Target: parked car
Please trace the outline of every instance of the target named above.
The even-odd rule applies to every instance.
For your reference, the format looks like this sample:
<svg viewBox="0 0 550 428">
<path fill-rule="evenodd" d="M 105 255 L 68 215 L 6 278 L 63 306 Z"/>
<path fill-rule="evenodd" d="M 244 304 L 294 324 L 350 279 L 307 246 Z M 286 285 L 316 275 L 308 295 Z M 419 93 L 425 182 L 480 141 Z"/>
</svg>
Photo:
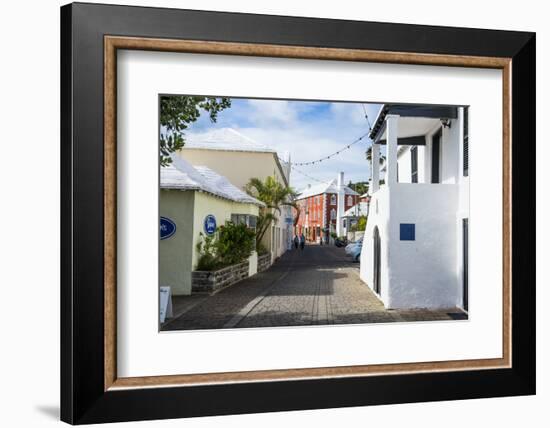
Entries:
<svg viewBox="0 0 550 428">
<path fill-rule="evenodd" d="M 362 236 L 361 238 L 360 238 L 356 241 L 349 243 L 345 248 L 345 250 L 346 254 L 350 254 L 354 247 L 357 246 L 362 246 L 363 240 Z"/>
<path fill-rule="evenodd" d="M 343 247 L 347 245 L 347 238 L 345 237 L 339 237 L 335 239 L 335 245 L 338 247 Z"/>
<path fill-rule="evenodd" d="M 361 251 L 362 249 L 362 245 L 356 245 L 354 246 L 353 246 L 349 254 L 352 258 L 354 262 L 360 262 Z"/>
</svg>

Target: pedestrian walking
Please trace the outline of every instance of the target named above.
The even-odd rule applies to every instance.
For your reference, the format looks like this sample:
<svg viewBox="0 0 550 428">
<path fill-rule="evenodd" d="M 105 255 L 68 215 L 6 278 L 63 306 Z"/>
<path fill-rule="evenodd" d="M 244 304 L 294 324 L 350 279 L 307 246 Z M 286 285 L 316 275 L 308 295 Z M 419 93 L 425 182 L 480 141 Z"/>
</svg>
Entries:
<svg viewBox="0 0 550 428">
<path fill-rule="evenodd" d="M 293 241 L 295 248 L 296 249 L 298 249 L 299 242 L 300 240 L 298 236 L 299 235 L 295 235 Z"/>
<path fill-rule="evenodd" d="M 303 233 L 302 233 L 300 237 L 300 249 L 303 250 L 305 246 L 305 237 Z"/>
</svg>

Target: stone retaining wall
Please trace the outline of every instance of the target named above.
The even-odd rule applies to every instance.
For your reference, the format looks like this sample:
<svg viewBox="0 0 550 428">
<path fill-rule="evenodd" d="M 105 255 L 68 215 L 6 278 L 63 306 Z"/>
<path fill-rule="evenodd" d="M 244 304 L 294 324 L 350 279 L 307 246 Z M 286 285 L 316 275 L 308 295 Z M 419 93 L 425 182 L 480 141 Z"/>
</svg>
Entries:
<svg viewBox="0 0 550 428">
<path fill-rule="evenodd" d="M 219 270 L 213 271 L 192 271 L 192 292 L 212 292 L 236 283 L 248 277 L 249 271 L 249 262 L 248 261 L 235 265 L 229 266 Z"/>
<path fill-rule="evenodd" d="M 270 267 L 271 263 L 271 253 L 267 253 L 260 256 L 258 256 L 258 267 L 256 271 L 261 272 L 265 270 Z"/>
</svg>

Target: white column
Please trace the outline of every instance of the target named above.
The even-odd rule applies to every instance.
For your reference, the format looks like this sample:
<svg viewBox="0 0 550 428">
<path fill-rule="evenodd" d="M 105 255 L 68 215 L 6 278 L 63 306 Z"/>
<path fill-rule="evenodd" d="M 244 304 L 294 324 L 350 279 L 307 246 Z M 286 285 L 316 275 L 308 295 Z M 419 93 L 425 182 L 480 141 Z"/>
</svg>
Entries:
<svg viewBox="0 0 550 428">
<path fill-rule="evenodd" d="M 337 236 L 343 236 L 344 232 L 343 227 L 343 218 L 345 206 L 344 203 L 345 203 L 344 178 L 344 172 L 340 172 L 338 176 L 338 189 L 337 208 L 336 231 Z"/>
<path fill-rule="evenodd" d="M 388 186 L 397 183 L 397 158 L 398 124 L 399 115 L 386 115 L 386 132 L 387 136 L 386 141 L 387 141 L 386 154 L 386 183 Z"/>
<path fill-rule="evenodd" d="M 372 148 L 371 159 L 372 165 L 371 163 L 372 173 L 372 190 L 371 195 L 379 189 L 380 165 L 380 148 L 379 144 L 374 144 L 373 142 Z"/>
</svg>

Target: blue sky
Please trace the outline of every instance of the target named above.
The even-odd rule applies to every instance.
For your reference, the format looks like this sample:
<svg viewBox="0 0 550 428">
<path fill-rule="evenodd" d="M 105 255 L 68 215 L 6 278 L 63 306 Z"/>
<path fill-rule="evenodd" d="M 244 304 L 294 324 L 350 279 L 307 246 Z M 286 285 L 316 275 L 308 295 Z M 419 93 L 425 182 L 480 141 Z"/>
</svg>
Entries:
<svg viewBox="0 0 550 428">
<path fill-rule="evenodd" d="M 217 123 L 211 123 L 207 115 L 203 113 L 198 121 L 191 125 L 186 133 L 200 133 L 215 129 L 228 127 L 233 128 L 242 134 L 274 149 L 282 156 L 285 152 L 289 152 L 293 162 L 305 162 L 318 159 L 346 146 L 367 132 L 369 128 L 365 115 L 365 109 L 372 125 L 380 107 L 380 104 L 305 101 L 240 99 L 232 98 L 232 107 L 219 113 Z M 337 156 L 312 166 L 295 166 L 301 171 L 321 181 L 330 181 L 342 170 L 345 174 L 345 181 L 366 181 L 370 176 L 369 165 L 365 158 L 365 152 L 370 143 L 367 137 L 360 142 Z M 301 191 L 308 183 L 313 185 L 319 183 L 293 170 L 291 174 L 291 185 Z"/>
</svg>

